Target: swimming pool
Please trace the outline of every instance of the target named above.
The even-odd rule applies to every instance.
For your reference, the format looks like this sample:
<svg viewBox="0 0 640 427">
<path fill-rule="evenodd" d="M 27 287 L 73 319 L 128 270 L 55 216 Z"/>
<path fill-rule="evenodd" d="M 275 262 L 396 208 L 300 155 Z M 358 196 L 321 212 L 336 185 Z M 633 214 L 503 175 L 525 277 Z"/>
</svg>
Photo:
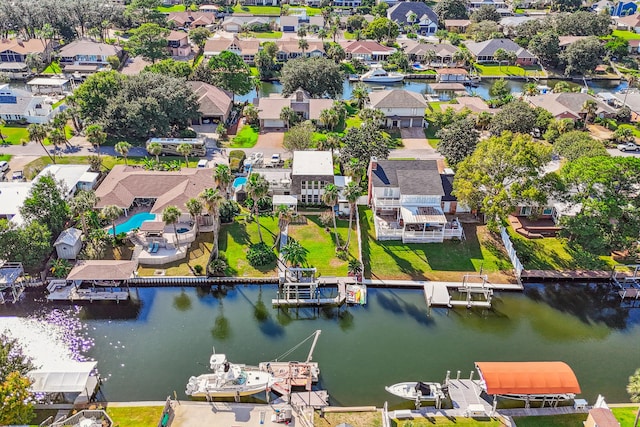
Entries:
<svg viewBox="0 0 640 427">
<path fill-rule="evenodd" d="M 237 177 L 233 182 L 233 188 L 236 189 L 245 184 L 246 184 L 247 180 L 247 178 L 245 177 Z"/>
<path fill-rule="evenodd" d="M 155 220 L 156 215 L 148 212 L 141 212 L 143 213 L 138 213 L 132 216 L 125 222 L 116 226 L 116 234 L 122 233 L 126 233 L 132 230 L 132 229 L 139 228 L 143 222 Z M 109 226 L 109 233 L 113 235 L 113 228 Z"/>
</svg>

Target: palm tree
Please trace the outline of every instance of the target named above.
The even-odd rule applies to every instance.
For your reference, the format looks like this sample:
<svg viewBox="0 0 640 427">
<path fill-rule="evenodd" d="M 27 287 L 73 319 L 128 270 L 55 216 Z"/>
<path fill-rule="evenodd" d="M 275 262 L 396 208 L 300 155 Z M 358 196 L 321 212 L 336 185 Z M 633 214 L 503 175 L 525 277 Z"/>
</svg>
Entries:
<svg viewBox="0 0 640 427">
<path fill-rule="evenodd" d="M 179 240 L 177 231 L 176 224 L 179 220 L 182 213 L 177 207 L 172 205 L 173 206 L 168 206 L 163 210 L 162 215 L 162 221 L 168 224 L 173 225 L 174 233 L 176 241 L 176 249 L 179 245 Z"/>
<path fill-rule="evenodd" d="M 307 254 L 310 252 L 302 246 L 297 240 L 290 239 L 286 245 L 282 249 L 282 256 L 285 262 L 289 262 L 293 267 L 298 267 L 307 263 Z"/>
<path fill-rule="evenodd" d="M 326 29 L 322 28 L 318 31 L 318 37 L 322 40 L 320 41 L 324 41 L 324 39 L 328 37 L 328 32 Z"/>
<path fill-rule="evenodd" d="M 263 242 L 260 223 L 259 222 L 259 202 L 267 195 L 269 187 L 268 183 L 264 177 L 257 173 L 252 173 L 248 178 L 245 189 L 248 195 L 253 201 L 253 206 L 254 216 L 257 224 L 260 241 Z"/>
<path fill-rule="evenodd" d="M 126 141 L 121 141 L 116 144 L 115 145 L 114 150 L 124 157 L 125 165 L 128 165 L 127 160 L 128 154 L 130 150 L 132 147 L 132 145 Z"/>
<path fill-rule="evenodd" d="M 338 125 L 340 118 L 338 114 L 335 110 L 330 108 L 331 109 L 323 109 L 320 113 L 320 120 L 331 132 Z"/>
<path fill-rule="evenodd" d="M 348 250 L 352 228 L 352 223 L 354 212 L 356 208 L 356 203 L 362 191 L 361 187 L 357 183 L 353 181 L 345 186 L 343 195 L 348 202 L 350 211 L 349 214 L 349 225 L 347 239 L 344 249 Z"/>
<path fill-rule="evenodd" d="M 284 122 L 287 129 L 289 129 L 291 125 L 295 124 L 295 122 L 297 118 L 297 114 L 291 107 L 287 106 L 286 106 L 281 109 L 281 110 L 279 118 Z"/>
<path fill-rule="evenodd" d="M 585 125 L 589 123 L 591 119 L 595 114 L 598 108 L 597 104 L 595 100 L 589 99 L 584 102 L 584 103 L 582 107 L 582 112 L 583 110 L 586 114 L 585 119 Z"/>
<path fill-rule="evenodd" d="M 96 195 L 94 191 L 80 190 L 74 197 L 70 202 L 69 207 L 74 216 L 80 216 L 83 232 L 86 237 L 88 234 L 88 228 L 86 220 L 86 214 L 94 208 L 98 201 L 98 197 Z"/>
<path fill-rule="evenodd" d="M 177 146 L 176 151 L 185 158 L 185 167 L 187 167 L 188 169 L 189 163 L 188 156 L 191 154 L 192 150 L 192 145 L 187 143 L 182 143 Z"/>
<path fill-rule="evenodd" d="M 502 62 L 508 60 L 508 56 L 507 52 L 504 49 L 500 48 L 495 51 L 494 55 L 494 59 L 498 62 L 499 66 L 499 70 L 501 70 L 502 64 Z"/>
<path fill-rule="evenodd" d="M 297 31 L 297 36 L 301 39 L 302 39 L 307 36 L 307 31 L 306 26 L 302 25 L 304 26 L 300 26 Z"/>
<path fill-rule="evenodd" d="M 631 402 L 638 403 L 640 402 L 640 368 L 635 371 L 633 375 L 629 377 L 629 382 L 626 388 L 627 392 L 630 396 Z M 634 423 L 634 427 L 637 427 L 640 419 L 640 408 L 638 408 L 635 419 Z"/>
<path fill-rule="evenodd" d="M 220 189 L 224 190 L 225 196 L 228 200 L 230 193 L 230 186 L 233 180 L 233 176 L 229 166 L 225 164 L 220 164 L 216 166 L 214 174 L 214 179 L 217 185 Z"/>
<path fill-rule="evenodd" d="M 94 124 L 89 126 L 85 129 L 85 134 L 87 138 L 88 142 L 89 142 L 97 149 L 98 156 L 100 156 L 100 145 L 104 144 L 106 140 L 107 135 L 104 131 L 102 126 L 98 124 Z"/>
<path fill-rule="evenodd" d="M 281 239 L 282 234 L 284 233 L 292 219 L 292 211 L 288 206 L 284 205 L 280 205 L 275 209 L 275 213 L 276 213 L 278 217 L 278 221 L 279 233 L 274 243 L 273 248 L 277 247 Z"/>
<path fill-rule="evenodd" d="M 352 94 L 352 98 L 356 101 L 358 109 L 362 109 L 364 107 L 365 103 L 369 101 L 369 93 L 367 87 L 362 83 L 357 83 L 354 88 Z"/>
<path fill-rule="evenodd" d="M 45 126 L 41 124 L 30 124 L 27 128 L 30 140 L 35 141 L 41 145 L 43 149 L 55 165 L 55 158 L 51 156 L 50 152 L 49 152 L 44 145 L 44 140 L 47 136 L 47 131 Z"/>
<path fill-rule="evenodd" d="M 213 224 L 214 243 L 211 258 L 215 260 L 218 256 L 218 245 L 219 223 L 219 210 L 220 206 L 225 199 L 218 189 L 208 188 L 199 193 L 199 198 L 203 201 L 205 209 L 212 218 Z"/>
<path fill-rule="evenodd" d="M 327 150 L 331 151 L 332 157 L 334 150 L 340 148 L 340 138 L 334 133 L 332 133 L 327 136 L 327 138 L 319 141 L 317 146 L 318 150 L 323 151 L 327 151 Z"/>
<path fill-rule="evenodd" d="M 435 51 L 436 50 L 428 49 L 430 50 L 426 50 L 424 56 L 424 62 L 426 65 L 430 65 L 431 64 L 437 59 L 437 55 Z"/>
<path fill-rule="evenodd" d="M 525 94 L 529 96 L 539 95 L 540 91 L 535 83 L 528 83 L 524 85 L 523 89 Z"/>
<path fill-rule="evenodd" d="M 635 137 L 632 129 L 628 127 L 620 127 L 614 132 L 613 137 L 616 141 L 617 142 L 633 142 L 635 139 Z"/>
<path fill-rule="evenodd" d="M 353 258 L 349 260 L 348 265 L 348 273 L 352 274 L 353 276 L 357 276 L 361 274 L 362 274 L 363 268 L 362 269 L 362 264 L 357 258 Z"/>
<path fill-rule="evenodd" d="M 148 153 L 155 156 L 157 164 L 158 162 L 159 164 L 159 156 L 162 152 L 162 146 L 160 143 L 156 142 L 152 142 L 148 144 L 146 148 Z"/>
<path fill-rule="evenodd" d="M 121 216 L 123 212 L 121 208 L 115 205 L 108 205 L 103 208 L 100 214 L 102 218 L 110 222 L 111 222 L 113 234 L 114 238 L 116 235 L 116 231 L 115 220 Z"/>
<path fill-rule="evenodd" d="M 448 36 L 448 31 L 446 30 L 440 29 L 435 32 L 435 37 L 439 38 L 438 39 L 438 43 L 442 43 L 442 40 L 446 39 Z M 414 21 L 409 21 L 413 23 L 415 20 L 414 18 Z"/>
<path fill-rule="evenodd" d="M 309 48 L 309 44 L 307 40 L 303 38 L 300 38 L 298 42 L 298 46 L 302 52 L 302 56 L 304 57 L 305 55 L 305 51 Z"/>
<path fill-rule="evenodd" d="M 366 164 L 359 160 L 354 158 L 352 158 L 345 166 L 347 175 L 351 177 L 354 182 L 359 185 L 361 181 L 363 176 L 366 172 L 367 168 Z"/>
<path fill-rule="evenodd" d="M 50 131 L 48 136 L 49 140 L 54 146 L 57 151 L 59 149 L 59 145 L 64 145 L 64 143 L 66 139 L 63 132 L 58 129 L 55 128 Z"/>
<path fill-rule="evenodd" d="M 252 85 L 256 92 L 256 98 L 260 98 L 260 90 L 261 90 L 263 86 L 262 82 L 259 78 L 255 77 L 252 77 Z"/>
<path fill-rule="evenodd" d="M 340 246 L 339 245 L 339 237 L 337 233 L 337 227 L 336 220 L 335 207 L 338 202 L 340 192 L 338 187 L 333 184 L 329 184 L 325 186 L 324 191 L 322 195 L 322 202 L 331 208 L 333 223 L 334 232 L 336 243 L 336 247 Z"/>
<path fill-rule="evenodd" d="M 70 147 L 68 140 L 66 136 L 66 125 L 69 118 L 69 114 L 65 111 L 60 112 L 55 116 L 51 122 L 51 126 L 55 129 L 59 130 L 61 135 L 63 139 L 63 143 Z"/>
<path fill-rule="evenodd" d="M 185 204 L 188 211 L 194 222 L 195 228 L 197 234 L 198 224 L 198 218 L 201 214 L 203 210 L 203 204 L 199 199 L 195 198 L 190 198 Z"/>
</svg>

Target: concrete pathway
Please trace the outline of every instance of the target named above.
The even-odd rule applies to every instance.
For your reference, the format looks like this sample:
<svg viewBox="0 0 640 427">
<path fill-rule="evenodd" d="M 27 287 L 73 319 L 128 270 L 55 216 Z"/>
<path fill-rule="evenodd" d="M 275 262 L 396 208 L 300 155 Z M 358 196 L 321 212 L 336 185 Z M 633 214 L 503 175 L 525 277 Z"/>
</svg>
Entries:
<svg viewBox="0 0 640 427">
<path fill-rule="evenodd" d="M 233 427 L 247 426 L 248 427 L 270 426 L 274 427 L 283 425 L 271 421 L 271 416 L 274 412 L 275 406 L 264 405 L 216 402 L 211 403 L 189 402 L 182 402 L 179 404 L 174 405 L 175 417 L 172 423 L 172 427 L 226 426 Z M 290 425 L 300 425 L 297 421 L 294 413 L 294 420 Z"/>
</svg>

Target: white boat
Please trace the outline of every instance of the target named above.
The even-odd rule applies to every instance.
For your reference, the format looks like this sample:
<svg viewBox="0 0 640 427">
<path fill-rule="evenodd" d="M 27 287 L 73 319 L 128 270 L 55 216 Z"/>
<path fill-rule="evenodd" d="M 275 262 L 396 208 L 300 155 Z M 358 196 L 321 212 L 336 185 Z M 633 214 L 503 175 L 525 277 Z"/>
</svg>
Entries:
<svg viewBox="0 0 640 427">
<path fill-rule="evenodd" d="M 224 354 L 215 354 L 215 350 L 210 359 L 210 365 L 212 372 L 196 376 L 190 377 L 186 387 L 185 393 L 192 397 L 219 398 L 238 397 L 254 395 L 267 390 L 275 381 L 274 377 L 270 373 L 261 371 L 256 367 L 229 363 Z"/>
<path fill-rule="evenodd" d="M 413 401 L 435 401 L 439 399 L 444 399 L 445 396 L 441 384 L 432 382 L 404 382 L 385 387 L 385 390 L 390 393 L 401 398 Z"/>
<path fill-rule="evenodd" d="M 376 67 L 361 76 L 360 79 L 362 82 L 379 83 L 394 83 L 403 81 L 405 75 L 400 73 L 394 72 L 388 72 L 382 68 Z"/>
</svg>

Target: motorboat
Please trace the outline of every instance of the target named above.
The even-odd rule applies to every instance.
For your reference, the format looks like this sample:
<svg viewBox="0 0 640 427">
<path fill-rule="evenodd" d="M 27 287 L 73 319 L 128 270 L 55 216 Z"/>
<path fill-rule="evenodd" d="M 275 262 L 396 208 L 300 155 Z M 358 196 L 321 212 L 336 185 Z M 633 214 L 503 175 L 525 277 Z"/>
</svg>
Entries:
<svg viewBox="0 0 640 427">
<path fill-rule="evenodd" d="M 388 72 L 380 67 L 376 67 L 361 76 L 360 79 L 362 82 L 377 83 L 394 83 L 404 81 L 405 75 L 400 73 L 394 72 Z"/>
<path fill-rule="evenodd" d="M 445 395 L 442 389 L 441 384 L 433 382 L 404 382 L 385 387 L 385 390 L 390 393 L 401 398 L 413 401 L 429 402 L 444 399 Z"/>
<path fill-rule="evenodd" d="M 267 372 L 260 371 L 258 368 L 241 364 L 233 364 L 229 362 L 224 354 L 215 354 L 215 350 L 210 359 L 210 365 L 212 372 L 189 378 L 185 392 L 189 396 L 199 398 L 218 398 L 239 397 L 253 395 L 268 390 L 275 381 L 273 375 Z"/>
</svg>

